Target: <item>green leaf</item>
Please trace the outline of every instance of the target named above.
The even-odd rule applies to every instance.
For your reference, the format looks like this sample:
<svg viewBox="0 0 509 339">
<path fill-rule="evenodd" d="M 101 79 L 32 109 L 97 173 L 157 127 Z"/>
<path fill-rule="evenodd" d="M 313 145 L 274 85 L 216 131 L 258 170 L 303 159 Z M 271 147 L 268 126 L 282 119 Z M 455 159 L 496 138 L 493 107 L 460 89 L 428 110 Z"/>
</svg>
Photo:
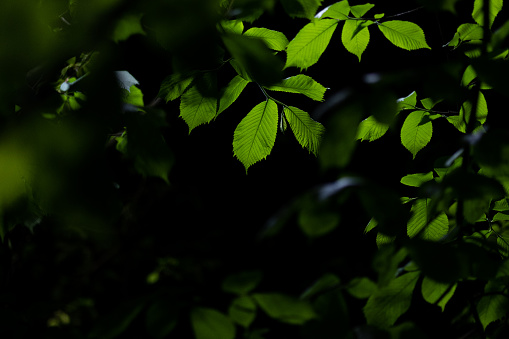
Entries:
<svg viewBox="0 0 509 339">
<path fill-rule="evenodd" d="M 259 284 L 261 280 L 263 275 L 261 271 L 243 271 L 238 273 L 230 275 L 223 281 L 222 286 L 222 290 L 226 292 L 242 295 L 251 292 Z"/>
<path fill-rule="evenodd" d="M 397 99 L 398 111 L 399 111 L 407 109 L 415 109 L 416 107 L 415 108 L 417 101 L 417 95 L 415 91 L 414 91 L 407 96 L 402 98 Z"/>
<path fill-rule="evenodd" d="M 449 284 L 437 282 L 427 277 L 423 278 L 421 290 L 424 300 L 431 304 L 436 304 L 444 311 L 445 307 L 448 302 L 453 296 L 457 286 L 457 283 Z"/>
<path fill-rule="evenodd" d="M 193 77 L 189 75 L 184 75 L 177 73 L 178 74 L 173 74 L 165 78 L 162 83 L 159 92 L 158 96 L 164 99 L 168 102 L 176 99 L 180 97 L 190 85 L 193 81 Z"/>
<path fill-rule="evenodd" d="M 250 166 L 259 161 L 266 158 L 270 153 L 274 144 L 276 136 L 278 123 L 278 113 L 277 104 L 270 99 L 255 106 L 239 124 L 234 133 L 233 150 L 235 155 L 244 165 L 247 171 Z"/>
<path fill-rule="evenodd" d="M 474 6 L 472 14 L 472 17 L 479 25 L 484 26 L 484 10 L 483 8 L 484 0 L 474 0 Z M 490 20 L 489 25 L 490 29 L 496 17 L 501 10 L 503 6 L 503 0 L 489 0 L 489 18 Z"/>
<path fill-rule="evenodd" d="M 467 122 L 470 117 L 472 110 L 473 106 L 470 101 L 465 101 L 461 107 L 459 115 L 453 116 L 448 117 L 447 120 L 457 128 L 461 133 L 466 133 Z M 482 92 L 479 92 L 479 96 L 477 101 L 477 105 L 476 114 L 478 124 L 484 124 L 487 118 L 488 113 L 488 109 L 486 100 Z"/>
<path fill-rule="evenodd" d="M 216 115 L 217 99 L 213 97 L 205 97 L 200 92 L 197 86 L 194 86 L 182 95 L 180 106 L 180 117 L 182 117 L 189 127 L 189 134 L 196 127 L 203 124 L 208 123 L 213 120 Z"/>
<path fill-rule="evenodd" d="M 484 33 L 482 27 L 476 24 L 467 23 L 459 26 L 456 33 L 451 41 L 446 45 L 454 47 L 457 46 L 463 42 L 467 41 L 476 40 L 482 40 Z"/>
<path fill-rule="evenodd" d="M 230 82 L 223 90 L 220 97 L 219 103 L 219 107 L 217 113 L 218 116 L 221 113 L 231 105 L 239 97 L 243 90 L 250 81 L 246 80 L 239 75 L 236 75 Z"/>
<path fill-rule="evenodd" d="M 394 20 L 377 24 L 380 30 L 388 40 L 396 46 L 406 50 L 414 50 L 422 48 L 426 48 L 431 49 L 426 42 L 424 33 L 420 27 L 417 24 L 405 21 Z"/>
<path fill-rule="evenodd" d="M 304 293 L 301 295 L 300 299 L 310 299 L 321 295 L 325 292 L 330 291 L 338 287 L 340 283 L 340 279 L 336 275 L 329 273 L 322 275 L 317 281 L 313 282 L 313 285 L 306 289 Z"/>
<path fill-rule="evenodd" d="M 366 277 L 362 277 L 358 278 L 354 278 L 348 285 L 347 290 L 353 297 L 360 299 L 365 299 L 370 297 L 377 289 L 377 285 L 373 281 Z"/>
<path fill-rule="evenodd" d="M 324 9 L 318 13 L 315 17 L 315 18 L 320 19 L 325 18 L 329 18 L 341 20 L 347 20 L 350 12 L 350 8 L 349 4 L 347 0 L 343 0 L 329 6 Z"/>
<path fill-rule="evenodd" d="M 292 41 L 291 40 L 287 47 L 287 59 L 285 67 L 286 68 L 293 66 L 305 69 L 315 64 L 327 47 L 334 32 L 338 24 L 338 21 L 333 19 L 321 19 L 308 24 L 301 29 Z"/>
<path fill-rule="evenodd" d="M 263 294 L 254 294 L 253 297 L 262 310 L 269 316 L 282 322 L 297 325 L 301 325 L 314 318 L 316 318 L 316 314 L 311 305 L 306 301 L 297 299 L 287 295 L 276 293 L 267 293 Z"/>
<path fill-rule="evenodd" d="M 369 325 L 373 325 L 382 328 L 387 328 L 393 325 L 399 317 L 409 309 L 411 301 L 412 294 L 420 274 L 419 272 L 408 272 L 394 279 L 386 286 L 377 290 L 368 300 L 363 310 Z"/>
<path fill-rule="evenodd" d="M 405 120 L 402 127 L 401 132 L 401 141 L 404 147 L 410 151 L 415 159 L 416 154 L 428 144 L 432 137 L 433 129 L 431 121 L 424 122 L 425 117 L 428 113 L 421 111 L 414 111 L 409 114 Z"/>
<path fill-rule="evenodd" d="M 140 107 L 144 106 L 143 98 L 143 94 L 141 90 L 135 86 L 131 86 L 129 91 L 127 92 L 125 97 L 123 97 L 123 101 L 124 103 Z"/>
<path fill-rule="evenodd" d="M 257 309 L 256 304 L 253 299 L 249 296 L 240 296 L 233 300 L 229 308 L 228 313 L 229 317 L 236 323 L 246 328 L 253 322 L 256 316 L 256 311 Z"/>
<path fill-rule="evenodd" d="M 322 0 L 281 0 L 281 4 L 282 4 L 286 12 L 289 16 L 293 18 L 297 17 L 302 18 L 306 18 L 311 20 L 314 16 L 318 8 L 321 4 Z"/>
<path fill-rule="evenodd" d="M 479 315 L 479 318 L 484 329 L 491 323 L 500 319 L 506 316 L 509 311 L 509 300 L 507 296 L 499 294 L 492 294 L 481 297 L 477 305 L 477 311 Z"/>
<path fill-rule="evenodd" d="M 215 339 L 219 338 L 224 339 L 235 339 L 235 326 L 229 318 L 222 313 L 214 309 L 206 308 L 194 308 L 190 314 L 191 323 L 196 339 Z"/>
<path fill-rule="evenodd" d="M 297 140 L 302 147 L 307 149 L 313 154 L 317 155 L 321 137 L 325 130 L 322 125 L 311 118 L 307 112 L 303 111 L 298 108 L 290 106 L 286 106 L 283 110 L 285 116 Z"/>
<path fill-rule="evenodd" d="M 435 100 L 431 98 L 427 98 L 420 100 L 420 101 L 424 108 L 425 108 L 428 110 L 432 110 L 436 104 L 437 104 L 442 100 Z"/>
<path fill-rule="evenodd" d="M 228 34 L 221 36 L 224 43 L 231 55 L 247 74 L 246 80 L 252 80 L 262 85 L 268 86 L 281 81 L 283 74 L 282 70 L 283 64 L 279 57 L 273 54 L 262 39 L 244 35 Z"/>
<path fill-rule="evenodd" d="M 433 241 L 437 241 L 447 234 L 449 229 L 449 224 L 448 219 L 445 213 L 442 213 L 435 217 L 430 219 L 428 208 L 428 204 L 430 203 L 430 199 L 419 199 L 414 202 L 411 209 L 412 215 L 407 224 L 407 233 L 410 238 L 412 238 L 418 235 L 423 239 Z"/>
<path fill-rule="evenodd" d="M 351 12 L 356 18 L 360 18 L 372 8 L 376 5 L 368 3 L 366 4 L 365 4 L 353 6 L 350 8 Z"/>
<path fill-rule="evenodd" d="M 112 41 L 117 42 L 127 40 L 130 36 L 136 34 L 140 34 L 144 35 L 146 34 L 142 26 L 140 20 L 143 15 L 141 12 L 136 14 L 126 14 L 119 19 L 116 23 L 112 33 Z"/>
<path fill-rule="evenodd" d="M 433 172 L 431 171 L 427 173 L 422 173 L 410 174 L 403 177 L 400 182 L 405 185 L 415 187 L 419 187 L 424 183 L 433 180 Z"/>
<path fill-rule="evenodd" d="M 390 125 L 378 122 L 374 116 L 369 116 L 369 117 L 361 121 L 358 128 L 357 133 L 357 139 L 360 139 L 362 141 L 368 140 L 370 142 L 378 139 L 382 137 L 389 129 Z"/>
<path fill-rule="evenodd" d="M 289 42 L 285 35 L 278 31 L 272 30 L 265 28 L 261 28 L 253 27 L 246 31 L 243 35 L 261 39 L 265 42 L 270 49 L 277 51 L 282 51 L 285 49 Z"/>
<path fill-rule="evenodd" d="M 242 34 L 242 33 L 244 29 L 244 25 L 242 21 L 240 20 L 222 20 L 219 24 L 224 31 L 227 32 L 235 34 Z"/>
<path fill-rule="evenodd" d="M 318 101 L 323 101 L 323 97 L 326 90 L 326 88 L 317 82 L 312 78 L 308 76 L 303 74 L 298 75 L 294 76 L 284 79 L 278 84 L 271 86 L 265 88 L 269 90 L 303 94 L 312 99 Z"/>
<path fill-rule="evenodd" d="M 360 63 L 361 59 L 361 56 L 368 44 L 370 39 L 370 35 L 369 31 L 367 27 L 371 21 L 351 20 L 347 20 L 344 25 L 342 32 L 342 42 L 345 48 L 351 53 L 357 56 Z"/>
<path fill-rule="evenodd" d="M 314 206 L 306 207 L 300 210 L 299 215 L 298 221 L 300 227 L 307 236 L 313 238 L 322 236 L 330 232 L 335 229 L 338 225 L 340 220 L 339 215 L 336 213 L 321 209 Z"/>
</svg>

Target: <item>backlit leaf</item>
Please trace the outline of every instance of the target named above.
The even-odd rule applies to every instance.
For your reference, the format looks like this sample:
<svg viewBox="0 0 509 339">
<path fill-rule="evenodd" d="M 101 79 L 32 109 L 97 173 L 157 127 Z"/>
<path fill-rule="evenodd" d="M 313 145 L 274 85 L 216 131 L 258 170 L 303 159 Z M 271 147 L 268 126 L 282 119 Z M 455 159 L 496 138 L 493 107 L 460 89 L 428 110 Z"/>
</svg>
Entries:
<svg viewBox="0 0 509 339">
<path fill-rule="evenodd" d="M 407 21 L 393 20 L 394 21 L 389 21 L 378 24 L 380 30 L 388 40 L 396 46 L 408 50 L 414 50 L 422 48 L 432 49 L 426 43 L 424 32 L 417 24 Z"/>
<path fill-rule="evenodd" d="M 355 20 L 349 20 L 344 23 L 342 34 L 342 42 L 345 48 L 351 53 L 357 56 L 360 62 L 361 60 L 361 56 L 368 44 L 370 39 L 370 34 L 365 21 Z"/>
<path fill-rule="evenodd" d="M 364 4 L 353 6 L 350 9 L 352 13 L 356 18 L 360 18 L 372 8 L 376 5 L 372 4 L 366 3 L 368 4 Z"/>
<path fill-rule="evenodd" d="M 318 101 L 323 101 L 323 97 L 326 90 L 326 88 L 320 84 L 310 77 L 303 74 L 298 75 L 294 76 L 284 79 L 278 84 L 271 86 L 265 87 L 269 90 L 280 91 L 292 93 L 298 93 L 303 94 L 312 99 Z"/>
<path fill-rule="evenodd" d="M 401 129 L 401 141 L 404 147 L 410 151 L 415 159 L 416 154 L 428 144 L 432 137 L 433 129 L 431 121 L 424 122 L 423 119 L 427 113 L 420 111 L 414 111 L 409 114 L 405 120 Z"/>
<path fill-rule="evenodd" d="M 305 70 L 316 63 L 328 45 L 339 21 L 332 19 L 321 19 L 308 24 L 301 29 L 292 41 L 291 40 L 287 47 L 287 59 L 285 68 L 295 66 Z"/>
<path fill-rule="evenodd" d="M 436 304 L 444 311 L 446 305 L 453 295 L 456 289 L 457 285 L 456 283 L 452 284 L 449 284 L 437 282 L 427 277 L 424 277 L 421 288 L 421 290 L 424 300 L 431 304 Z"/>
<path fill-rule="evenodd" d="M 474 8 L 472 13 L 472 17 L 479 25 L 483 26 L 484 22 L 484 12 L 483 8 L 484 0 L 474 0 Z M 490 29 L 496 17 L 501 10 L 503 6 L 503 0 L 489 0 L 489 18 L 490 20 L 489 25 Z"/>
<path fill-rule="evenodd" d="M 230 82 L 227 87 L 223 89 L 219 102 L 219 106 L 217 116 L 230 106 L 237 99 L 244 89 L 249 82 L 243 78 L 239 75 L 236 75 Z"/>
<path fill-rule="evenodd" d="M 466 133 L 466 129 L 467 123 L 472 111 L 473 106 L 470 101 L 465 101 L 461 107 L 459 114 L 455 116 L 451 116 L 446 119 L 457 128 L 461 133 Z M 477 102 L 477 107 L 476 112 L 477 122 L 482 125 L 486 121 L 488 113 L 488 109 L 486 100 L 482 92 L 479 92 L 479 96 Z"/>
<path fill-rule="evenodd" d="M 284 34 L 278 31 L 268 29 L 264 28 L 253 27 L 248 30 L 244 33 L 245 36 L 249 36 L 262 39 L 267 45 L 271 49 L 277 51 L 281 51 L 285 49 L 288 44 L 288 40 Z"/>
<path fill-rule="evenodd" d="M 415 91 L 414 91 L 407 96 L 402 98 L 397 99 L 398 110 L 400 111 L 406 109 L 415 109 L 416 104 L 417 100 L 417 95 Z"/>
<path fill-rule="evenodd" d="M 341 20 L 347 20 L 350 12 L 350 8 L 349 4 L 347 0 L 343 0 L 329 6 L 325 8 L 316 15 L 315 18 L 319 19 L 324 18 L 331 18 Z"/>
<path fill-rule="evenodd" d="M 307 149 L 313 154 L 317 155 L 321 137 L 325 129 L 320 123 L 312 119 L 307 112 L 301 110 L 295 107 L 290 106 L 284 107 L 283 111 L 288 122 L 297 140 L 302 147 Z"/>
<path fill-rule="evenodd" d="M 371 142 L 378 139 L 384 135 L 389 129 L 390 125 L 378 122 L 374 116 L 369 116 L 369 117 L 360 122 L 357 132 L 357 139 L 361 139 L 359 140 L 363 141 L 367 140 Z"/>
<path fill-rule="evenodd" d="M 254 294 L 253 297 L 262 310 L 269 316 L 279 321 L 291 324 L 301 325 L 310 320 L 316 318 L 316 314 L 311 305 L 306 301 L 295 298 L 287 295 L 276 293 L 267 293 L 263 294 Z"/>
<path fill-rule="evenodd" d="M 382 328 L 387 328 L 393 325 L 399 317 L 409 309 L 411 301 L 412 294 L 420 274 L 419 272 L 408 272 L 394 279 L 386 286 L 377 290 L 368 300 L 363 310 L 369 325 L 373 325 Z"/>
<path fill-rule="evenodd" d="M 216 310 L 208 308 L 195 308 L 191 311 L 190 315 L 192 327 L 195 334 L 195 339 L 215 339 L 219 338 L 226 339 L 235 339 L 235 326 L 227 316 Z"/>
<path fill-rule="evenodd" d="M 400 182 L 405 185 L 415 187 L 419 187 L 424 183 L 428 181 L 433 180 L 433 172 L 429 171 L 431 172 L 426 173 L 422 173 L 410 174 L 403 177 Z"/>
<path fill-rule="evenodd" d="M 496 293 L 504 289 L 504 287 L 500 288 L 495 281 L 489 281 L 485 287 L 485 291 L 487 295 L 482 296 L 477 305 L 477 311 L 479 315 L 479 318 L 484 329 L 491 323 L 500 319 L 506 316 L 509 311 L 509 298 L 505 295 Z"/>
<path fill-rule="evenodd" d="M 158 96 L 165 99 L 167 102 L 179 98 L 190 85 L 193 81 L 193 77 L 189 75 L 176 74 L 172 74 L 164 79 L 161 85 Z"/>
<path fill-rule="evenodd" d="M 197 86 L 194 86 L 182 95 L 180 106 L 180 117 L 182 117 L 189 127 L 189 134 L 196 127 L 203 124 L 208 123 L 213 120 L 216 115 L 217 99 L 213 97 L 205 97 L 199 91 Z"/>
<path fill-rule="evenodd" d="M 255 106 L 239 124 L 234 133 L 233 150 L 235 155 L 244 165 L 247 171 L 250 166 L 259 161 L 266 158 L 270 153 L 274 144 L 276 136 L 278 124 L 278 113 L 277 104 L 270 99 Z"/>
<path fill-rule="evenodd" d="M 412 238 L 418 235 L 425 240 L 437 241 L 447 234 L 449 229 L 449 224 L 448 219 L 445 213 L 442 213 L 431 219 L 429 215 L 428 207 L 429 199 L 419 199 L 414 202 L 411 209 L 412 215 L 407 224 L 407 233 L 410 238 Z"/>
</svg>

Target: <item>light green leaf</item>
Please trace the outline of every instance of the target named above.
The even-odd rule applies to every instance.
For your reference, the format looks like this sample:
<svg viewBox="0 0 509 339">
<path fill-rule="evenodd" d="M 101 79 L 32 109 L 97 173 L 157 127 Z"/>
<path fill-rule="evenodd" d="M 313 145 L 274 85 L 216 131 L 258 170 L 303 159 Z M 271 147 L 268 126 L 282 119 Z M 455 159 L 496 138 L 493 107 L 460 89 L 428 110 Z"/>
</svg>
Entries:
<svg viewBox="0 0 509 339">
<path fill-rule="evenodd" d="M 315 16 L 316 11 L 321 4 L 322 0 L 281 0 L 281 4 L 282 4 L 286 12 L 290 17 L 295 18 L 295 17 L 311 19 Z"/>
<path fill-rule="evenodd" d="M 270 49 L 277 51 L 281 51 L 285 49 L 288 44 L 288 40 L 284 34 L 278 31 L 272 30 L 265 28 L 261 28 L 253 27 L 246 31 L 243 35 L 261 39 L 265 42 Z"/>
<path fill-rule="evenodd" d="M 424 277 L 422 284 L 421 290 L 424 300 L 431 304 L 436 304 L 444 311 L 446 305 L 451 298 L 453 296 L 457 286 L 457 283 L 452 285 L 435 281 L 427 277 Z"/>
<path fill-rule="evenodd" d="M 326 88 L 307 75 L 300 74 L 282 80 L 281 83 L 271 86 L 266 87 L 266 89 L 270 90 L 287 92 L 292 93 L 296 93 L 303 94 L 312 99 L 318 101 L 323 101 L 323 97 L 326 90 Z"/>
<path fill-rule="evenodd" d="M 364 4 L 353 6 L 350 8 L 351 12 L 356 18 L 360 18 L 372 8 L 376 5 L 368 3 L 366 4 Z"/>
<path fill-rule="evenodd" d="M 217 99 L 213 97 L 204 97 L 195 85 L 193 87 L 182 95 L 180 106 L 180 117 L 182 117 L 189 127 L 189 134 L 196 127 L 203 124 L 208 123 L 216 117 Z"/>
<path fill-rule="evenodd" d="M 243 271 L 238 273 L 229 275 L 222 283 L 222 290 L 226 292 L 237 294 L 246 294 L 253 290 L 261 281 L 263 275 L 261 271 Z"/>
<path fill-rule="evenodd" d="M 431 171 L 427 173 L 422 173 L 410 174 L 403 177 L 400 182 L 405 185 L 415 187 L 419 187 L 424 183 L 433 180 L 433 172 Z"/>
<path fill-rule="evenodd" d="M 315 18 L 319 19 L 324 18 L 329 18 L 341 20 L 347 20 L 350 12 L 350 8 L 349 4 L 347 0 L 343 0 L 329 6 L 325 8 L 316 15 Z"/>
<path fill-rule="evenodd" d="M 402 98 L 397 99 L 398 111 L 400 111 L 406 109 L 415 109 L 416 104 L 417 100 L 417 95 L 415 91 L 414 91 L 407 96 Z"/>
<path fill-rule="evenodd" d="M 325 129 L 322 125 L 311 118 L 307 112 L 303 111 L 295 107 L 290 106 L 284 107 L 283 111 L 297 140 L 302 147 L 307 149 L 313 154 L 317 155 L 321 137 Z"/>
<path fill-rule="evenodd" d="M 333 34 L 338 24 L 338 21 L 333 19 L 321 19 L 308 24 L 301 29 L 292 41 L 291 40 L 287 47 L 287 59 L 285 68 L 295 66 L 305 70 L 316 63 L 328 45 Z"/>
<path fill-rule="evenodd" d="M 420 101 L 424 108 L 425 108 L 428 110 L 432 110 L 434 106 L 440 102 L 441 101 L 440 99 L 438 100 L 430 98 L 426 98 L 421 100 Z"/>
<path fill-rule="evenodd" d="M 357 56 L 360 63 L 361 59 L 361 56 L 368 44 L 370 39 L 370 35 L 369 31 L 367 27 L 367 22 L 358 20 L 349 20 L 344 23 L 342 34 L 342 42 L 345 48 L 351 53 Z"/>
<path fill-rule="evenodd" d="M 470 101 L 467 101 L 462 104 L 459 115 L 453 116 L 448 117 L 447 120 L 457 128 L 461 133 L 466 133 L 466 128 L 467 122 L 470 117 L 472 110 L 473 106 Z M 479 97 L 478 97 L 476 113 L 478 123 L 482 125 L 487 120 L 488 109 L 486 100 L 482 92 L 479 92 Z"/>
<path fill-rule="evenodd" d="M 242 34 L 242 33 L 244 29 L 244 25 L 242 21 L 240 20 L 222 20 L 219 24 L 224 31 L 227 32 L 235 34 Z"/>
<path fill-rule="evenodd" d="M 377 290 L 368 300 L 363 310 L 369 325 L 373 325 L 382 328 L 387 328 L 393 325 L 399 317 L 409 309 L 411 301 L 412 294 L 419 277 L 419 272 L 408 272 L 394 279 L 386 286 Z"/>
<path fill-rule="evenodd" d="M 277 104 L 270 99 L 255 106 L 239 124 L 234 133 L 233 150 L 235 155 L 244 165 L 247 171 L 250 166 L 259 161 L 266 158 L 270 153 L 274 144 L 276 136 L 278 123 L 278 113 Z"/>
<path fill-rule="evenodd" d="M 409 114 L 405 120 L 402 127 L 401 132 L 401 139 L 402 145 L 412 153 L 414 160 L 417 153 L 427 145 L 431 139 L 432 135 L 433 129 L 431 121 L 427 121 L 423 120 L 428 113 L 421 111 L 414 111 Z"/>
<path fill-rule="evenodd" d="M 503 0 L 489 0 L 489 18 L 490 20 L 489 25 L 490 29 L 496 17 L 501 10 L 503 6 Z M 474 6 L 472 14 L 473 19 L 480 25 L 483 26 L 484 22 L 484 13 L 483 6 L 484 0 L 474 0 Z"/>
<path fill-rule="evenodd" d="M 367 140 L 371 142 L 378 139 L 384 135 L 389 129 L 390 125 L 378 122 L 374 116 L 369 116 L 369 117 L 360 122 L 357 132 L 357 139 L 361 139 L 359 140 L 363 141 Z"/>
<path fill-rule="evenodd" d="M 263 294 L 254 294 L 253 297 L 262 310 L 269 316 L 282 322 L 297 325 L 301 325 L 312 319 L 317 317 L 317 316 L 311 305 L 306 301 L 295 298 L 287 295 L 276 293 L 267 293 Z"/>
<path fill-rule="evenodd" d="M 431 49 L 426 42 L 424 33 L 420 27 L 416 24 L 411 22 L 396 20 L 381 23 L 377 24 L 380 30 L 388 40 L 396 46 L 406 50 L 414 50 L 422 48 L 426 48 Z"/>
<path fill-rule="evenodd" d="M 127 96 L 123 97 L 123 102 L 136 106 L 141 107 L 145 106 L 144 105 L 143 98 L 143 94 L 141 90 L 135 86 L 131 86 L 129 91 L 125 93 L 126 95 Z"/>
<path fill-rule="evenodd" d="M 253 299 L 249 296 L 240 296 L 232 301 L 228 311 L 228 315 L 233 321 L 246 328 L 253 322 L 256 316 L 256 311 L 257 309 L 256 304 Z"/>
<path fill-rule="evenodd" d="M 180 97 L 190 85 L 193 81 L 193 77 L 188 75 L 172 74 L 164 79 L 161 85 L 158 96 L 165 99 L 168 102 L 176 99 Z"/>
<path fill-rule="evenodd" d="M 448 219 L 445 213 L 440 214 L 431 220 L 429 219 L 428 204 L 430 203 L 430 199 L 419 199 L 414 202 L 411 209 L 412 215 L 407 224 L 407 234 L 411 239 L 419 234 L 421 238 L 426 240 L 437 241 L 447 234 L 449 229 L 449 224 Z"/>
<path fill-rule="evenodd" d="M 219 103 L 219 107 L 217 113 L 218 116 L 221 113 L 231 105 L 237 99 L 244 89 L 249 82 L 250 81 L 246 80 L 239 75 L 236 75 L 230 82 L 223 90 L 220 97 Z"/>
<path fill-rule="evenodd" d="M 141 12 L 136 14 L 126 14 L 119 19 L 116 23 L 112 33 L 112 40 L 116 42 L 127 40 L 130 36 L 136 34 L 140 34 L 144 35 L 146 34 L 142 26 L 140 20 L 143 15 Z"/>
<path fill-rule="evenodd" d="M 364 233 L 365 234 L 372 230 L 373 229 L 377 226 L 377 221 L 373 218 L 372 217 L 368 223 L 365 228 Z"/>
<path fill-rule="evenodd" d="M 217 310 L 208 308 L 195 308 L 190 312 L 191 323 L 196 339 L 215 339 L 219 338 L 224 339 L 235 339 L 235 326 L 227 316 Z"/>
</svg>

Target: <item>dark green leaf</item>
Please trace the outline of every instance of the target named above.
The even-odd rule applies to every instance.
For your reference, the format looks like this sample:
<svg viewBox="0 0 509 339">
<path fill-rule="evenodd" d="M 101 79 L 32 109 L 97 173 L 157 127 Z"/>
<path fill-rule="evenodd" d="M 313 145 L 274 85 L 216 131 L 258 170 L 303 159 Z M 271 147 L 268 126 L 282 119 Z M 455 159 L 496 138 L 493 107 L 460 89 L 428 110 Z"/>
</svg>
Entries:
<svg viewBox="0 0 509 339">
<path fill-rule="evenodd" d="M 140 34 L 144 35 L 146 34 L 142 26 L 140 21 L 143 15 L 142 13 L 134 14 L 130 13 L 126 14 L 117 21 L 114 29 L 112 35 L 112 40 L 116 42 L 126 40 L 132 35 L 136 34 Z"/>
<path fill-rule="evenodd" d="M 261 271 L 243 271 L 238 273 L 230 275 L 223 281 L 222 286 L 223 291 L 240 295 L 249 293 L 251 291 L 259 284 L 261 280 L 263 275 Z"/>
<path fill-rule="evenodd" d="M 430 141 L 433 133 L 433 129 L 431 121 L 424 122 L 428 114 L 423 111 L 414 111 L 409 114 L 405 120 L 401 129 L 401 141 L 404 147 L 412 153 L 414 160 L 417 153 L 427 145 Z"/>
<path fill-rule="evenodd" d="M 196 339 L 215 339 L 219 338 L 226 339 L 235 339 L 235 326 L 227 316 L 217 310 L 208 308 L 194 308 L 190 314 L 191 322 Z"/>
<path fill-rule="evenodd" d="M 472 13 L 472 17 L 479 25 L 484 26 L 484 10 L 483 6 L 484 4 L 484 0 L 474 0 L 474 8 Z M 490 20 L 489 25 L 490 29 L 496 17 L 501 10 L 503 6 L 503 0 L 489 0 L 489 18 Z"/>
<path fill-rule="evenodd" d="M 168 102 L 179 98 L 190 85 L 194 78 L 190 75 L 184 75 L 176 73 L 178 74 L 173 74 L 165 78 L 162 83 L 159 92 L 158 96 L 164 99 Z"/>
<path fill-rule="evenodd" d="M 175 327 L 177 323 L 178 319 L 178 310 L 173 303 L 173 300 L 169 299 L 164 299 L 159 301 L 154 302 L 148 309 L 146 315 L 146 323 L 147 329 L 151 336 L 155 338 L 160 339 L 167 337 L 169 333 L 171 333 Z"/>
<path fill-rule="evenodd" d="M 423 297 L 428 303 L 437 305 L 444 311 L 446 305 L 453 296 L 457 286 L 457 284 L 450 284 L 440 283 L 433 280 L 427 277 L 424 277 L 422 284 L 421 290 Z"/>
<path fill-rule="evenodd" d="M 340 280 L 336 275 L 328 273 L 321 277 L 301 295 L 301 299 L 310 299 L 320 295 L 331 291 L 339 286 Z"/>
<path fill-rule="evenodd" d="M 328 18 L 336 19 L 341 20 L 347 20 L 350 12 L 350 8 L 349 4 L 347 0 L 342 0 L 327 7 L 320 11 L 316 16 L 317 19 Z"/>
<path fill-rule="evenodd" d="M 366 277 L 359 278 L 354 278 L 348 285 L 347 290 L 350 294 L 356 298 L 360 299 L 364 299 L 369 298 L 372 294 L 376 292 L 377 286 L 373 281 Z"/>
<path fill-rule="evenodd" d="M 419 187 L 424 183 L 428 181 L 433 180 L 433 172 L 429 171 L 431 172 L 426 173 L 422 173 L 410 174 L 403 177 L 400 182 L 403 184 L 408 186 Z"/>
<path fill-rule="evenodd" d="M 228 314 L 231 319 L 238 324 L 244 327 L 248 328 L 254 320 L 256 316 L 256 312 L 257 308 L 255 303 L 252 297 L 248 296 L 240 296 L 233 300 L 229 308 Z"/>
<path fill-rule="evenodd" d="M 279 321 L 290 324 L 301 325 L 317 316 L 311 305 L 306 301 L 297 299 L 284 294 L 274 293 L 267 293 L 265 294 L 254 294 L 253 297 L 262 310 L 269 316 Z"/>
<path fill-rule="evenodd" d="M 321 4 L 322 0 L 280 0 L 287 14 L 293 18 L 297 17 L 310 19 L 311 20 L 314 16 L 318 8 Z"/>
</svg>

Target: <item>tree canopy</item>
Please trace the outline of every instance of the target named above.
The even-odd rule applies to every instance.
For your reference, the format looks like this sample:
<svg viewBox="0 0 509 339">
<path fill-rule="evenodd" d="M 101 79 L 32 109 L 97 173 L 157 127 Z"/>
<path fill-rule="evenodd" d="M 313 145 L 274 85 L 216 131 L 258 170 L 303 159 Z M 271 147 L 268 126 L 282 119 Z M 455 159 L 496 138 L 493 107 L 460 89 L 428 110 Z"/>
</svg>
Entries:
<svg viewBox="0 0 509 339">
<path fill-rule="evenodd" d="M 374 4 L 352 0 L 160 0 L 3 0 L 0 4 L 0 192 L 0 336 L 8 338 L 183 338 L 209 339 L 332 338 L 506 338 L 509 333 L 509 133 L 504 113 L 508 93 L 509 21 L 502 0 L 410 0 Z"/>
</svg>

